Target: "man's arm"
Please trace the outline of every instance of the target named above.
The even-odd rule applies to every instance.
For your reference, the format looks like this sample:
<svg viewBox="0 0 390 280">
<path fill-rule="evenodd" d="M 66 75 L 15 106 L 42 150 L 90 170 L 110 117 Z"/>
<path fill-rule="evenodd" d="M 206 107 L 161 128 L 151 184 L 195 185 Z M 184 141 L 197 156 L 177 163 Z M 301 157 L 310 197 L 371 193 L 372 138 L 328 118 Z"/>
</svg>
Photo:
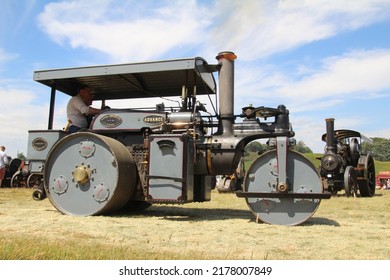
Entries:
<svg viewBox="0 0 390 280">
<path fill-rule="evenodd" d="M 89 108 L 87 115 L 95 115 L 99 113 L 100 113 L 101 110 L 96 108 L 90 107 Z"/>
</svg>

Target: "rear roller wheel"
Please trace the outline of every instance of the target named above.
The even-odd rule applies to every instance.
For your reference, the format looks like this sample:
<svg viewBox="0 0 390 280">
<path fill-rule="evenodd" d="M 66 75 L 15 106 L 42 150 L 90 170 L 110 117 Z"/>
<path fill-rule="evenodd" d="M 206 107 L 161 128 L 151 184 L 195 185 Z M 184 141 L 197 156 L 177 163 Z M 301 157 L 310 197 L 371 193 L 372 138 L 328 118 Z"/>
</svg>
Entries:
<svg viewBox="0 0 390 280">
<path fill-rule="evenodd" d="M 359 166 L 363 166 L 364 168 L 364 172 L 365 174 L 364 179 L 358 180 L 359 189 L 361 197 L 372 197 L 375 193 L 376 182 L 375 181 L 375 167 L 373 158 L 371 154 L 367 154 L 360 157 L 358 163 Z"/>
<path fill-rule="evenodd" d="M 44 185 L 47 196 L 55 208 L 65 214 L 81 216 L 96 215 L 105 213 L 120 209 L 128 202 L 136 186 L 136 168 L 131 153 L 123 144 L 116 140 L 108 137 L 87 132 L 79 132 L 68 135 L 55 144 L 50 151 L 46 161 L 44 173 Z"/>
<path fill-rule="evenodd" d="M 288 225 L 297 225 L 302 223 L 312 216 L 320 204 L 320 199 L 301 199 L 290 197 L 282 198 L 246 198 L 247 204 L 257 219 L 269 224 Z M 320 177 L 316 169 L 311 162 L 302 155 L 294 151 L 288 150 L 286 167 L 287 177 L 288 193 L 323 193 L 323 188 Z M 278 179 L 277 154 L 276 150 L 272 150 L 263 154 L 253 162 L 246 173 L 244 184 L 246 192 L 260 192 L 273 193 L 277 192 Z"/>
</svg>

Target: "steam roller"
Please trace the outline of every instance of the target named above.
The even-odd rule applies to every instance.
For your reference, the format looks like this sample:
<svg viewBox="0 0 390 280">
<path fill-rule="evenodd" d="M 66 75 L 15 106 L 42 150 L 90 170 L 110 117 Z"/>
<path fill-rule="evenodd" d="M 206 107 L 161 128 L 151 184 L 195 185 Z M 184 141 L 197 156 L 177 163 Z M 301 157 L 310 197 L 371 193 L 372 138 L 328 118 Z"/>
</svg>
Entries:
<svg viewBox="0 0 390 280">
<path fill-rule="evenodd" d="M 44 180 L 45 190 L 50 201 L 56 209 L 65 214 L 80 216 L 96 215 L 104 213 L 108 213 L 122 208 L 127 202 L 131 196 L 135 188 L 136 182 L 136 168 L 130 152 L 123 144 L 112 138 L 87 132 L 79 132 L 66 136 L 55 144 L 48 155 L 44 173 Z"/>
<path fill-rule="evenodd" d="M 315 212 L 320 204 L 321 198 L 325 198 L 326 194 L 323 193 L 323 187 L 318 173 L 314 165 L 306 158 L 302 155 L 292 150 L 284 148 L 287 146 L 287 139 L 278 139 L 277 149 L 271 150 L 258 157 L 249 168 L 244 179 L 244 186 L 245 192 L 242 193 L 246 200 L 248 206 L 255 216 L 256 220 L 271 224 L 284 225 L 297 225 L 302 223 L 311 217 Z"/>
<path fill-rule="evenodd" d="M 290 122 L 288 109 L 282 104 L 275 107 L 254 106 L 250 104 L 242 108 L 241 114 L 234 114 L 234 62 L 237 57 L 233 52 L 223 51 L 216 56 L 217 64 L 209 64 L 203 58 L 198 57 L 116 65 L 104 65 L 35 71 L 33 79 L 51 88 L 48 130 L 29 130 L 28 150 L 29 170 L 44 182 L 37 180 L 35 185 L 43 185 L 44 193 L 38 188 L 36 198 L 41 199 L 45 193 L 54 207 L 64 214 L 78 216 L 103 215 L 118 210 L 125 211 L 145 209 L 155 204 L 180 204 L 210 201 L 216 176 L 230 176 L 224 185 L 229 184 L 228 190 L 243 198 L 258 221 L 279 225 L 298 225 L 311 217 L 322 199 L 329 199 L 332 194 L 324 192 L 321 179 L 312 163 L 302 155 L 293 150 L 295 133 Z M 56 92 L 60 91 L 74 97 L 84 85 L 94 90 L 94 101 L 101 101 L 101 111 L 91 119 L 85 131 L 72 133 L 67 130 L 53 130 L 54 107 Z M 246 145 L 252 141 L 268 139 L 267 152 L 259 156 L 246 172 L 240 168 Z M 123 102 L 125 108 L 107 108 L 105 100 L 136 100 L 132 102 Z M 139 106 L 137 99 L 160 98 L 155 105 Z M 214 79 L 218 72 L 219 88 Z M 234 186 L 230 184 L 234 173 Z"/>
</svg>

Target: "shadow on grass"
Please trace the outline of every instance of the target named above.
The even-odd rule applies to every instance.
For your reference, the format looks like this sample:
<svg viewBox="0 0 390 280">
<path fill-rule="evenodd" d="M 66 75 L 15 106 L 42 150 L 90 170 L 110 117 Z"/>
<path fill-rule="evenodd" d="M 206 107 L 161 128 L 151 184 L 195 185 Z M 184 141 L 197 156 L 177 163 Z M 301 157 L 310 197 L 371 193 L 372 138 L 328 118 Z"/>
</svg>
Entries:
<svg viewBox="0 0 390 280">
<path fill-rule="evenodd" d="M 324 225 L 331 226 L 340 227 L 340 224 L 336 221 L 327 218 L 319 217 L 312 217 L 306 221 L 301 225 L 304 226 L 309 226 L 320 225 Z"/>
<path fill-rule="evenodd" d="M 213 221 L 215 220 L 238 219 L 246 219 L 251 218 L 252 213 L 248 210 L 225 209 L 205 208 L 193 208 L 173 206 L 168 206 L 154 205 L 149 208 L 145 210 L 141 211 L 119 211 L 111 214 L 115 216 L 128 217 L 142 217 L 142 218 L 150 216 L 151 217 L 161 217 L 168 220 L 188 221 L 207 220 Z"/>
<path fill-rule="evenodd" d="M 160 217 L 165 220 L 178 221 L 214 221 L 234 219 L 241 219 L 248 220 L 256 224 L 256 220 L 253 214 L 250 210 L 243 210 L 220 208 L 222 209 L 208 208 L 185 208 L 174 206 L 166 206 L 154 205 L 146 210 L 140 211 L 125 212 L 123 211 L 116 212 L 109 215 L 112 217 L 128 217 L 135 218 L 156 217 Z M 317 217 L 311 217 L 299 226 L 312 226 L 316 225 L 341 226 L 336 221 L 325 218 Z"/>
</svg>

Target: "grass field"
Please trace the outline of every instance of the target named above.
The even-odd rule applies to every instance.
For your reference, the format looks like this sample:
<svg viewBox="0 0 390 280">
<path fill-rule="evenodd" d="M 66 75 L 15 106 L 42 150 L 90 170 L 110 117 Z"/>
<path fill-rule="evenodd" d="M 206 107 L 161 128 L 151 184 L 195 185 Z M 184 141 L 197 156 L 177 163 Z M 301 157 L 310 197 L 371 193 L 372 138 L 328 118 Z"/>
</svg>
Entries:
<svg viewBox="0 0 390 280">
<path fill-rule="evenodd" d="M 140 213 L 118 213 L 108 216 L 78 217 L 62 215 L 51 205 L 48 199 L 41 201 L 34 201 L 31 197 L 31 189 L 0 189 L 0 260 L 78 260 L 82 259 L 93 260 L 101 259 L 108 260 L 164 260 L 188 259 L 195 260 L 230 260 L 234 259 L 249 260 L 341 260 L 390 260 L 390 191 L 378 190 L 373 198 L 349 198 L 341 196 L 322 201 L 316 213 L 302 225 L 291 227 L 256 223 L 244 200 L 232 194 L 220 194 L 213 190 L 211 202 L 189 204 L 177 206 L 167 205 L 155 205 Z"/>
</svg>

